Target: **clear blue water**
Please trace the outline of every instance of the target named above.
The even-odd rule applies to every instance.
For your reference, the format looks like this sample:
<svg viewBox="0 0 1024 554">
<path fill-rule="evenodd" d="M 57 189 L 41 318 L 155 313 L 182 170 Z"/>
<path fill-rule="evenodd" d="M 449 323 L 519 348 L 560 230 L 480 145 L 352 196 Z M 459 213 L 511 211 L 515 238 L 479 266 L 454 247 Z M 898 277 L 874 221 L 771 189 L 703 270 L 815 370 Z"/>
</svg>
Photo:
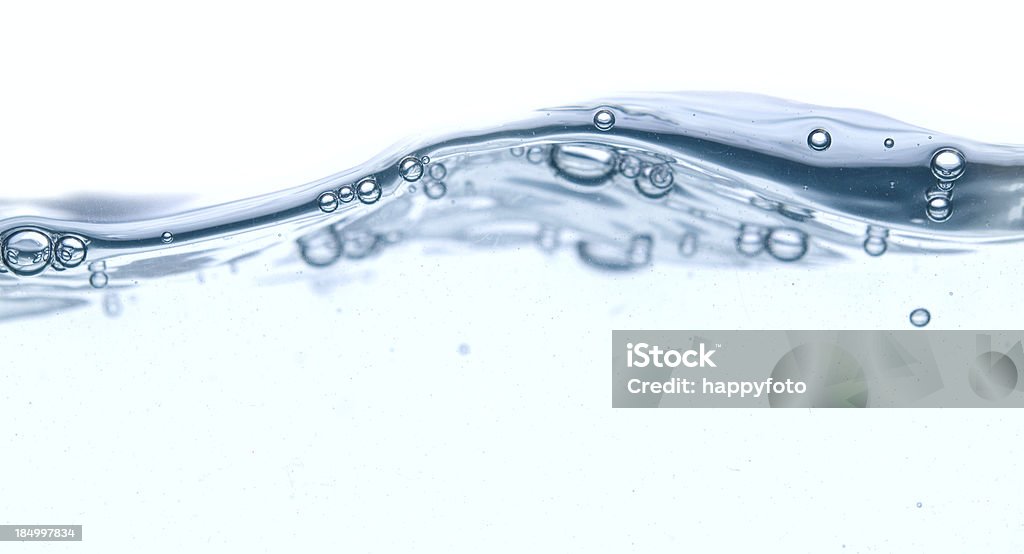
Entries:
<svg viewBox="0 0 1024 554">
<path fill-rule="evenodd" d="M 174 213 L 145 198 L 73 198 L 65 202 L 27 203 L 0 209 L 2 319 L 55 312 L 95 301 L 94 289 L 145 288 L 148 281 L 266 255 L 265 271 L 292 271 L 296 263 L 325 267 L 383 253 L 394 243 L 413 241 L 496 249 L 528 246 L 548 251 L 571 248 L 587 266 L 609 271 L 630 271 L 655 263 L 741 268 L 754 273 L 767 264 L 830 264 L 848 258 L 959 254 L 1024 238 L 1024 147 L 981 143 L 919 128 L 870 112 L 805 105 L 754 95 L 703 93 L 635 96 L 538 111 L 533 118 L 411 142 L 343 172 L 276 193 Z M 103 309 L 119 311 L 121 307 L 105 296 Z"/>
</svg>

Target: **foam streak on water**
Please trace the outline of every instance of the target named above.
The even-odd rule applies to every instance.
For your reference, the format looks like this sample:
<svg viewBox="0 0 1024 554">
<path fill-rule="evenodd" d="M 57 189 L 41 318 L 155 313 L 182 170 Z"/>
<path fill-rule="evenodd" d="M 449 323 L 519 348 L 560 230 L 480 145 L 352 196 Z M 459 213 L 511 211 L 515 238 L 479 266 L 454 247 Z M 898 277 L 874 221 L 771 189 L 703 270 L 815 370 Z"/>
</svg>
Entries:
<svg viewBox="0 0 1024 554">
<path fill-rule="evenodd" d="M 320 267 L 369 255 L 400 239 L 509 245 L 531 243 L 545 250 L 569 246 L 590 266 L 621 272 L 664 260 L 715 266 L 829 262 L 850 257 L 964 251 L 1024 238 L 1024 147 L 984 144 L 915 127 L 869 112 L 811 106 L 751 95 L 703 93 L 637 96 L 541 111 L 532 117 L 493 128 L 451 134 L 389 151 L 356 168 L 280 192 L 179 213 L 150 215 L 145 209 L 117 218 L 94 206 L 31 206 L 22 213 L 0 212 L 0 243 L 3 258 L 0 291 L 7 298 L 39 298 L 42 307 L 83 289 L 126 286 L 159 277 L 221 265 L 286 244 L 311 266 Z"/>
</svg>

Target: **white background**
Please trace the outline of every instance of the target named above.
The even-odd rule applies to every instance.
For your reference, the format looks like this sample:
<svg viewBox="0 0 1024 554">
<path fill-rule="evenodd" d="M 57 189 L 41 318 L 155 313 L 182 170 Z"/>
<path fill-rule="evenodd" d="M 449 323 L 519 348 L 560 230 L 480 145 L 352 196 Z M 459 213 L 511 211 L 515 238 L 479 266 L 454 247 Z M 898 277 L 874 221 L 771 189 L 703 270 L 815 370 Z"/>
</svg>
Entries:
<svg viewBox="0 0 1024 554">
<path fill-rule="evenodd" d="M 0 520 L 5 523 L 82 523 L 87 531 L 83 544 L 14 546 L 27 551 L 75 551 L 632 552 L 1020 552 L 1024 545 L 1020 468 L 1022 418 L 1015 411 L 612 411 L 607 352 L 612 328 L 904 328 L 910 308 L 927 303 L 939 328 L 1019 328 L 1018 261 L 911 258 L 880 273 L 864 260 L 837 270 L 705 273 L 666 266 L 627 276 L 582 272 L 573 258 L 532 252 L 427 258 L 408 245 L 378 260 L 304 277 L 292 285 L 257 287 L 261 264 L 205 275 L 202 287 L 191 276 L 120 292 L 124 314 L 108 319 L 98 307 L 0 326 L 8 356 L 0 371 Z M 446 1 L 425 3 L 138 4 L 32 4 L 0 8 L 0 198 L 72 197 L 81 191 L 145 195 L 191 192 L 213 202 L 284 188 L 353 166 L 409 135 L 496 121 L 535 108 L 633 91 L 738 90 L 877 111 L 920 125 L 991 142 L 1022 142 L 1019 9 L 993 3 L 846 3 L 519 2 L 498 4 Z"/>
</svg>

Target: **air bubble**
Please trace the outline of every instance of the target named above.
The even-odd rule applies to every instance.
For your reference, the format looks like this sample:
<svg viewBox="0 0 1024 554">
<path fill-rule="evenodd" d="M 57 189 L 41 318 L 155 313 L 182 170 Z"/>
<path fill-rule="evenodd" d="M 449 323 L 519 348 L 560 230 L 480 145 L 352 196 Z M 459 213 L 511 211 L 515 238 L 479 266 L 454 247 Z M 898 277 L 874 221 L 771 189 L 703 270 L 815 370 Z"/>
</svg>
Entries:
<svg viewBox="0 0 1024 554">
<path fill-rule="evenodd" d="M 458 353 L 461 355 L 467 355 L 470 353 L 470 349 L 469 345 L 465 344 L 460 344 L 458 348 Z"/>
<path fill-rule="evenodd" d="M 73 268 L 78 266 L 85 260 L 87 252 L 87 247 L 82 239 L 74 236 L 62 236 L 57 242 L 54 249 L 55 255 L 55 261 L 64 268 Z"/>
<path fill-rule="evenodd" d="M 634 156 L 630 155 L 621 156 L 618 169 L 623 176 L 629 178 L 635 178 L 640 174 L 642 166 L 640 160 Z"/>
<path fill-rule="evenodd" d="M 949 219 L 952 210 L 950 197 L 942 195 L 937 195 L 932 197 L 928 200 L 926 213 L 929 219 L 935 222 L 943 222 Z"/>
<path fill-rule="evenodd" d="M 665 189 L 671 186 L 674 180 L 674 173 L 668 165 L 659 165 L 652 168 L 648 177 L 652 185 L 660 189 Z"/>
<path fill-rule="evenodd" d="M 313 267 L 326 267 L 337 261 L 342 256 L 342 242 L 332 228 L 326 228 L 297 239 L 300 256 L 307 264 Z"/>
<path fill-rule="evenodd" d="M 830 146 L 832 141 L 830 133 L 824 129 L 819 128 L 812 131 L 809 134 L 807 138 L 807 143 L 810 148 L 816 151 L 822 151 L 827 150 Z"/>
<path fill-rule="evenodd" d="M 917 327 L 924 327 L 930 322 L 931 314 L 927 309 L 919 308 L 912 311 L 909 317 L 910 322 Z"/>
<path fill-rule="evenodd" d="M 318 198 L 318 206 L 321 211 L 328 213 L 335 211 L 339 205 L 339 200 L 337 195 L 331 191 L 327 191 L 320 194 Z"/>
<path fill-rule="evenodd" d="M 870 236 L 864 241 L 863 248 L 867 254 L 875 257 L 880 256 L 886 252 L 888 247 L 886 239 L 884 237 Z"/>
<path fill-rule="evenodd" d="M 610 110 L 602 109 L 596 112 L 593 118 L 594 125 L 601 131 L 608 131 L 615 125 L 615 116 Z"/>
<path fill-rule="evenodd" d="M 808 236 L 803 232 L 797 229 L 789 228 L 776 228 L 771 231 L 766 239 L 765 244 L 769 253 L 778 260 L 788 262 L 795 261 L 803 257 L 807 251 L 808 247 Z"/>
<path fill-rule="evenodd" d="M 174 239 L 174 235 L 170 232 L 166 232 L 162 233 L 161 238 L 162 242 L 166 244 L 172 243 Z"/>
<path fill-rule="evenodd" d="M 765 243 L 765 232 L 762 228 L 751 225 L 743 225 L 740 229 L 740 233 L 736 241 L 737 250 L 744 255 L 752 257 L 757 255 L 764 249 Z"/>
<path fill-rule="evenodd" d="M 886 138 L 884 141 L 884 147 L 888 149 L 890 149 L 894 147 L 895 143 L 894 139 L 890 138 Z"/>
<path fill-rule="evenodd" d="M 588 186 L 594 186 L 605 182 L 614 174 L 616 165 L 616 154 L 611 149 L 597 145 L 570 145 L 554 145 L 551 150 L 550 162 L 551 166 L 559 176 L 573 183 Z"/>
<path fill-rule="evenodd" d="M 354 189 L 351 185 L 343 185 L 339 190 L 337 198 L 343 203 L 351 202 L 356 196 Z"/>
<path fill-rule="evenodd" d="M 431 166 L 429 172 L 429 176 L 433 179 L 439 181 L 443 179 L 447 176 L 447 170 L 444 164 L 439 163 Z"/>
<path fill-rule="evenodd" d="M 366 204 L 372 204 L 376 202 L 381 198 L 382 192 L 381 187 L 373 177 L 366 177 L 358 182 L 355 187 L 356 193 L 360 201 Z"/>
<path fill-rule="evenodd" d="M 94 288 L 100 289 L 106 287 L 108 283 L 109 279 L 107 274 L 103 271 L 98 271 L 91 274 L 89 279 L 90 285 Z"/>
<path fill-rule="evenodd" d="M 2 245 L 3 260 L 7 267 L 15 274 L 23 276 L 29 276 L 37 274 L 45 270 L 52 258 L 53 249 L 50 237 L 46 234 L 36 229 L 20 229 L 14 231 L 5 238 Z"/>
<path fill-rule="evenodd" d="M 414 156 L 407 156 L 399 162 L 399 172 L 401 177 L 405 180 L 410 182 L 414 182 L 420 179 L 424 173 L 424 165 L 426 162 L 421 160 Z M 424 159 L 429 161 L 429 157 Z"/>
<path fill-rule="evenodd" d="M 944 148 L 935 152 L 931 160 L 931 170 L 935 177 L 942 181 L 952 181 L 961 177 L 966 169 L 966 160 L 963 154 L 959 151 L 953 148 Z"/>
<path fill-rule="evenodd" d="M 431 160 L 431 158 L 429 156 L 425 155 L 421 157 L 421 163 L 425 165 L 430 164 Z"/>
<path fill-rule="evenodd" d="M 515 156 L 516 157 L 522 157 L 525 153 L 525 148 L 521 147 L 512 147 L 510 150 L 511 155 Z"/>
<path fill-rule="evenodd" d="M 427 197 L 435 200 L 444 197 L 447 191 L 447 187 L 444 182 L 437 181 L 439 182 L 430 183 L 424 186 L 424 193 Z"/>
<path fill-rule="evenodd" d="M 526 155 L 527 160 L 532 163 L 538 164 L 544 161 L 544 148 L 539 146 L 533 146 L 528 149 Z"/>
</svg>

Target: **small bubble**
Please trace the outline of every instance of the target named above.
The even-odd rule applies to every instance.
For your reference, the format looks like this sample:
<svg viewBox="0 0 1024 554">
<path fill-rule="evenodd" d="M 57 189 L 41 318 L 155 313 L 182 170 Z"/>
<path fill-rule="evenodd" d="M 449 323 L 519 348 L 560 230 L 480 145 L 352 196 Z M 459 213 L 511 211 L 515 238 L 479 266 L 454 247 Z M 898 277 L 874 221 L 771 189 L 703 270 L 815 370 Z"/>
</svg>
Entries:
<svg viewBox="0 0 1024 554">
<path fill-rule="evenodd" d="M 529 162 L 537 164 L 543 162 L 545 157 L 544 154 L 544 148 L 540 146 L 534 146 L 529 148 L 526 154 L 526 157 Z"/>
<path fill-rule="evenodd" d="M 36 229 L 19 229 L 11 233 L 3 240 L 2 247 L 3 261 L 12 272 L 21 276 L 29 276 L 37 274 L 45 270 L 52 260 L 53 249 L 50 237 L 46 234 Z"/>
<path fill-rule="evenodd" d="M 173 234 L 170 232 L 166 232 L 162 233 L 161 238 L 162 242 L 166 244 L 173 242 L 174 238 Z"/>
<path fill-rule="evenodd" d="M 425 165 L 430 164 L 431 160 L 431 158 L 429 156 L 425 155 L 421 158 L 422 165 L 423 164 Z"/>
<path fill-rule="evenodd" d="M 444 182 L 439 181 L 437 182 L 429 183 L 423 187 L 424 193 L 428 198 L 436 200 L 442 198 L 447 193 L 447 187 Z"/>
<path fill-rule="evenodd" d="M 807 143 L 810 148 L 816 151 L 822 151 L 826 150 L 830 147 L 832 140 L 829 132 L 824 129 L 819 128 L 812 131 L 809 134 L 807 138 Z"/>
<path fill-rule="evenodd" d="M 774 257 L 779 260 L 788 262 L 797 260 L 803 257 L 807 251 L 808 247 L 808 236 L 803 232 L 797 229 L 789 228 L 776 228 L 770 232 L 765 242 L 768 252 Z"/>
<path fill-rule="evenodd" d="M 686 257 L 692 257 L 696 252 L 698 248 L 698 237 L 696 233 L 688 232 L 682 236 L 678 246 L 679 255 Z"/>
<path fill-rule="evenodd" d="M 653 167 L 648 177 L 652 185 L 660 189 L 664 189 L 670 187 L 674 180 L 674 174 L 669 166 L 664 164 Z"/>
<path fill-rule="evenodd" d="M 407 189 L 408 193 L 412 194 L 416 192 L 417 191 L 417 187 L 414 185 L 409 185 Z"/>
<path fill-rule="evenodd" d="M 966 169 L 966 160 L 963 154 L 959 151 L 953 148 L 944 148 L 935 152 L 931 160 L 931 169 L 934 175 L 941 181 L 952 181 L 961 177 Z"/>
<path fill-rule="evenodd" d="M 318 206 L 321 211 L 328 213 L 335 211 L 339 205 L 339 200 L 337 195 L 331 191 L 325 191 L 318 196 Z"/>
<path fill-rule="evenodd" d="M 468 344 L 463 343 L 459 345 L 458 349 L 458 353 L 461 355 L 468 355 L 470 352 L 470 348 Z"/>
<path fill-rule="evenodd" d="M 863 245 L 865 252 L 871 256 L 880 256 L 886 252 L 887 248 L 887 243 L 884 237 L 873 236 L 869 236 L 865 241 Z"/>
<path fill-rule="evenodd" d="M 943 222 L 949 219 L 951 215 L 951 202 L 948 196 L 937 195 L 930 198 L 928 201 L 926 213 L 929 219 L 935 222 Z"/>
<path fill-rule="evenodd" d="M 382 194 L 381 187 L 373 177 L 366 177 L 358 182 L 355 187 L 356 193 L 360 201 L 366 204 L 370 204 L 374 203 L 380 199 Z"/>
<path fill-rule="evenodd" d="M 515 156 L 516 157 L 520 157 L 524 155 L 525 153 L 525 148 L 521 147 L 512 147 L 510 150 L 511 155 Z"/>
<path fill-rule="evenodd" d="M 108 276 L 104 271 L 99 271 L 91 274 L 89 280 L 91 286 L 98 289 L 106 287 L 109 281 Z"/>
<path fill-rule="evenodd" d="M 445 178 L 447 174 L 447 170 L 444 164 L 439 163 L 431 166 L 429 172 L 429 176 L 433 179 L 439 181 Z"/>
<path fill-rule="evenodd" d="M 925 327 L 930 321 L 931 315 L 929 311 L 923 308 L 919 308 L 912 311 L 909 317 L 911 323 L 917 327 Z"/>
<path fill-rule="evenodd" d="M 917 502 L 916 505 L 917 508 L 921 508 L 923 506 L 922 502 Z"/>
<path fill-rule="evenodd" d="M 624 155 L 619 162 L 618 169 L 623 176 L 629 178 L 635 178 L 641 173 L 641 163 L 639 159 L 631 155 Z"/>
<path fill-rule="evenodd" d="M 64 236 L 57 240 L 55 248 L 56 261 L 64 268 L 73 268 L 78 266 L 85 260 L 87 252 L 86 246 L 83 240 L 74 236 Z"/>
<path fill-rule="evenodd" d="M 351 185 L 343 185 L 339 190 L 338 194 L 338 198 L 342 203 L 346 203 L 350 202 L 354 199 L 356 195 L 354 190 Z"/>
<path fill-rule="evenodd" d="M 610 110 L 602 109 L 596 112 L 593 118 L 594 125 L 601 131 L 608 131 L 615 125 L 615 116 Z"/>
<path fill-rule="evenodd" d="M 894 147 L 895 143 L 894 139 L 890 138 L 885 138 L 884 143 L 885 148 L 890 149 Z"/>
<path fill-rule="evenodd" d="M 737 250 L 744 255 L 752 257 L 757 255 L 764 249 L 765 243 L 765 233 L 763 229 L 759 227 L 751 225 L 742 225 L 736 241 Z"/>
<path fill-rule="evenodd" d="M 414 156 L 407 156 L 399 162 L 399 172 L 401 177 L 405 180 L 411 182 L 417 181 L 424 175 L 424 162 Z"/>
</svg>

